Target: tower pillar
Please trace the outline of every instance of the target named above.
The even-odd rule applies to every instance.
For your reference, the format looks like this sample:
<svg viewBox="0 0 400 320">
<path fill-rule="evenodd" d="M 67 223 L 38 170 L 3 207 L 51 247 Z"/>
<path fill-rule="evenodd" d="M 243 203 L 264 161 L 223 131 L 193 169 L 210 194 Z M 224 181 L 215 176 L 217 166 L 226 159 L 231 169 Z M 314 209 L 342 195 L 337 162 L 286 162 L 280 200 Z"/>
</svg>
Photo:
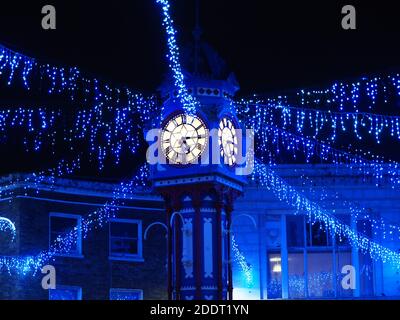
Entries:
<svg viewBox="0 0 400 320">
<path fill-rule="evenodd" d="M 208 184 L 197 184 L 193 186 L 174 186 L 158 189 L 166 202 L 168 223 L 168 298 L 176 300 L 223 300 L 232 299 L 232 277 L 230 251 L 230 217 L 232 210 L 232 201 L 240 193 L 225 186 L 212 183 Z"/>
</svg>

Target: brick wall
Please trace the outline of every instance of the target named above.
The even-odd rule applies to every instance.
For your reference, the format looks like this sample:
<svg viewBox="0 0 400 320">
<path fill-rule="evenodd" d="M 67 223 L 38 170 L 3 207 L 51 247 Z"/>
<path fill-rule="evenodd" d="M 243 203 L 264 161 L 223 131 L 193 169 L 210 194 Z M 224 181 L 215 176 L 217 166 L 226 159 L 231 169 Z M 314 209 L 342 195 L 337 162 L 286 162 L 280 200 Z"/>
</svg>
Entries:
<svg viewBox="0 0 400 320">
<path fill-rule="evenodd" d="M 83 258 L 57 257 L 55 261 L 50 263 L 56 267 L 57 285 L 82 286 L 82 299 L 109 299 L 109 288 L 138 289 L 143 290 L 144 299 L 166 299 L 167 287 L 166 256 L 166 245 L 165 230 L 161 227 L 157 226 L 149 232 L 147 241 L 143 240 L 143 254 L 144 262 L 118 261 L 109 260 L 109 224 L 102 228 L 92 231 L 87 238 L 82 240 L 82 248 Z M 38 197 L 50 199 L 57 199 L 57 202 L 42 200 L 35 198 L 19 198 L 12 201 L 0 203 L 0 213 L 16 223 L 17 231 L 17 240 L 10 246 L 1 241 L 0 246 L 0 255 L 34 255 L 43 250 L 47 250 L 49 245 L 49 213 L 54 212 L 72 214 L 85 216 L 100 207 L 95 205 L 87 205 L 82 203 L 105 203 L 105 199 L 95 199 L 84 196 L 66 196 L 48 193 L 41 193 Z M 0 299 L 48 299 L 48 291 L 42 289 L 41 284 L 42 275 L 40 271 L 35 277 L 31 274 L 23 275 L 10 275 L 3 269 L 0 273 Z M 119 210 L 117 217 L 125 219 L 137 219 L 142 221 L 142 235 L 149 224 L 156 221 L 165 222 L 165 217 L 162 210 L 145 210 L 124 208 Z M 161 203 L 146 205 L 139 201 L 131 200 L 127 206 L 132 207 L 157 207 L 161 209 Z"/>
</svg>

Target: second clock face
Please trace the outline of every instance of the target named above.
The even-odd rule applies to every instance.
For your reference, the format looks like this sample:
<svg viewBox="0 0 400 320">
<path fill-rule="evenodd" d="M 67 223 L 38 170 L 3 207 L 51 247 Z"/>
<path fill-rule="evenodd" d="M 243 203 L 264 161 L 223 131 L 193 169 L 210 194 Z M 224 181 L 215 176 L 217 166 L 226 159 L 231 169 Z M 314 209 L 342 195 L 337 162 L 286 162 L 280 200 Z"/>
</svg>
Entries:
<svg viewBox="0 0 400 320">
<path fill-rule="evenodd" d="M 219 138 L 220 150 L 221 155 L 224 159 L 224 163 L 230 166 L 235 165 L 237 161 L 238 147 L 238 141 L 236 133 L 236 130 L 234 126 L 233 121 L 226 117 L 225 117 L 220 120 L 218 134 Z"/>
<path fill-rule="evenodd" d="M 171 163 L 178 164 L 187 164 L 195 162 L 203 152 L 207 144 L 209 135 L 207 127 L 199 117 L 183 114 L 179 114 L 167 122 L 162 131 L 161 138 L 161 148 L 165 156 Z"/>
</svg>

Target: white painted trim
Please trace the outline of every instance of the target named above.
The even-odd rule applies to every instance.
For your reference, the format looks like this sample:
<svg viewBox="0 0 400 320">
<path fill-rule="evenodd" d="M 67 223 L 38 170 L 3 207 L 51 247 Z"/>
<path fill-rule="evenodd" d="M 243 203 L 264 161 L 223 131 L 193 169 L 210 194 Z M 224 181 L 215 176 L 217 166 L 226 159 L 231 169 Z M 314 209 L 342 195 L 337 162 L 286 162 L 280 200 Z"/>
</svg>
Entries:
<svg viewBox="0 0 400 320">
<path fill-rule="evenodd" d="M 77 184 L 81 183 L 85 183 L 86 186 L 81 188 L 72 186 L 64 186 L 52 185 L 51 187 L 45 184 L 36 186 L 35 190 L 46 191 L 56 193 L 89 196 L 94 197 L 109 198 L 113 198 L 114 194 L 112 188 L 108 188 L 111 190 L 101 191 L 93 191 L 93 189 L 87 188 L 90 182 L 79 180 Z M 132 194 L 127 196 L 126 200 L 143 200 L 163 202 L 163 199 L 159 196 L 150 193 L 142 192 L 147 194 L 142 195 L 138 194 Z M 33 189 L 31 183 L 17 182 L 12 184 L 5 187 L 4 190 L 14 190 L 23 189 L 27 187 L 29 189 Z M 101 183 L 99 184 L 111 186 L 109 185 L 119 186 L 114 184 Z M 96 183 L 92 183 L 92 185 L 96 185 Z"/>
<path fill-rule="evenodd" d="M 167 237 L 168 232 L 168 228 L 166 224 L 156 221 L 158 222 L 154 222 L 147 226 L 147 227 L 144 232 L 144 240 L 147 240 L 147 235 L 150 229 L 154 226 L 159 225 L 163 227 L 166 231 L 167 232 L 166 237 Z"/>
<path fill-rule="evenodd" d="M 213 222 L 212 218 L 203 218 L 203 259 L 204 259 L 203 264 L 204 278 L 214 278 L 214 274 L 213 265 L 214 261 L 213 242 Z"/>
<path fill-rule="evenodd" d="M 115 261 L 130 262 L 141 262 L 141 263 L 145 261 L 143 257 L 139 258 L 126 256 L 116 257 L 118 256 L 110 256 L 107 258 L 111 261 Z"/>
<path fill-rule="evenodd" d="M 21 199 L 19 198 L 27 199 L 31 199 L 49 202 L 54 202 L 58 203 L 71 204 L 83 205 L 92 206 L 99 206 L 101 207 L 105 205 L 105 203 L 96 203 L 82 202 L 76 201 L 62 200 L 46 198 L 37 197 L 29 196 L 17 196 L 13 199 Z M 132 206 L 125 206 L 117 205 L 116 208 L 125 209 L 132 209 L 144 211 L 164 211 L 164 209 L 162 208 L 151 208 Z"/>
</svg>

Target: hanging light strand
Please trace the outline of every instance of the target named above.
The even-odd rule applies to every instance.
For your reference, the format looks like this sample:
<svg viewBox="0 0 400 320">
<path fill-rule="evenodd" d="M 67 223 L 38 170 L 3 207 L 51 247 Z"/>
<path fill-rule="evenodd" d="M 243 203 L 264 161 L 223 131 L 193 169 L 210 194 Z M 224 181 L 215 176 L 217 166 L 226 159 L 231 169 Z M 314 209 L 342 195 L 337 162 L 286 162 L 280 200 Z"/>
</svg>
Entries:
<svg viewBox="0 0 400 320">
<path fill-rule="evenodd" d="M 341 134 L 347 134 L 353 132 L 356 139 L 361 140 L 366 139 L 369 135 L 376 143 L 380 144 L 382 140 L 395 139 L 395 141 L 400 141 L 400 117 L 396 116 L 384 115 L 365 112 L 333 112 L 329 110 L 326 111 L 317 109 L 292 107 L 274 99 L 270 99 L 260 102 L 245 101 L 243 100 L 236 102 L 238 115 L 253 123 L 257 127 L 266 122 L 285 129 L 292 129 L 299 134 L 306 134 L 315 138 L 322 137 L 334 143 Z"/>
<path fill-rule="evenodd" d="M 336 81 L 327 87 L 319 89 L 301 89 L 285 94 L 277 95 L 268 97 L 269 101 L 278 101 L 285 105 L 295 106 L 303 108 L 320 109 L 328 109 L 332 111 L 344 111 L 367 112 L 374 109 L 378 104 L 381 108 L 383 105 L 392 106 L 396 106 L 400 95 L 400 73 L 395 73 L 391 73 L 362 77 L 352 81 Z M 251 98 L 242 100 L 242 102 L 248 100 L 250 103 L 256 101 L 265 101 L 264 97 L 254 94 Z"/>
<path fill-rule="evenodd" d="M 245 257 L 243 253 L 240 250 L 237 243 L 234 235 L 231 236 L 231 241 L 232 251 L 234 255 L 234 259 L 235 261 L 241 269 L 242 273 L 243 273 L 246 280 L 247 287 L 251 287 L 253 283 L 253 277 L 251 265 L 247 262 Z"/>
<path fill-rule="evenodd" d="M 400 268 L 400 254 L 393 251 L 373 241 L 367 237 L 355 231 L 349 226 L 341 222 L 333 215 L 316 203 L 311 201 L 301 194 L 293 187 L 288 184 L 266 165 L 256 160 L 255 169 L 253 176 L 254 181 L 272 191 L 279 200 L 285 202 L 296 210 L 296 212 L 304 212 L 307 216 L 309 221 L 321 223 L 324 229 L 338 236 L 347 238 L 352 246 L 361 251 L 370 255 L 372 259 L 392 264 L 395 268 Z"/>
<path fill-rule="evenodd" d="M 120 87 L 112 86 L 96 78 L 84 76 L 77 67 L 59 67 L 39 62 L 35 59 L 14 51 L 0 44 L 0 80 L 5 80 L 7 86 L 22 84 L 22 88 L 28 91 L 36 91 L 50 95 L 59 95 L 66 98 L 75 105 L 78 103 L 84 106 L 91 106 L 98 105 L 102 103 L 113 107 L 118 106 L 125 106 L 134 109 L 137 105 L 136 103 L 139 98 L 144 102 L 150 100 L 149 105 L 153 104 L 154 96 L 146 97 L 126 87 Z M 143 115 L 146 120 L 150 120 L 149 116 L 151 113 L 148 106 L 147 110 L 143 109 L 139 110 Z"/>
<path fill-rule="evenodd" d="M 76 244 L 78 240 L 78 236 L 83 239 L 87 238 L 89 234 L 95 230 L 103 227 L 108 223 L 111 218 L 115 217 L 120 208 L 124 203 L 136 190 L 140 190 L 147 187 L 149 183 L 148 178 L 148 165 L 146 164 L 139 168 L 138 174 L 136 175 L 127 183 L 123 182 L 116 186 L 113 193 L 113 199 L 105 204 L 101 207 L 83 218 L 80 224 L 65 234 L 58 236 L 48 250 L 43 251 L 34 256 L 16 257 L 18 256 L 0 256 L 0 271 L 7 271 L 9 275 L 16 274 L 24 275 L 31 274 L 34 276 L 44 265 L 56 259 L 57 255 L 62 254 L 67 254 Z"/>
<path fill-rule="evenodd" d="M 388 240 L 392 241 L 400 239 L 400 225 L 382 216 L 378 216 L 372 209 L 368 208 L 368 209 L 358 201 L 353 201 L 347 200 L 337 191 L 331 191 L 327 184 L 321 185 L 315 180 L 305 175 L 304 169 L 295 169 L 296 174 L 300 175 L 300 181 L 302 181 L 301 187 L 301 191 L 309 197 L 309 199 L 314 199 L 320 203 L 321 207 L 326 208 L 329 206 L 334 207 L 336 212 L 343 208 L 347 214 L 348 212 L 354 221 L 362 221 L 365 230 L 367 228 L 366 221 L 371 226 L 371 234 L 376 238 L 380 237 L 384 240 Z"/>
<path fill-rule="evenodd" d="M 258 143 L 256 143 L 256 152 L 262 160 L 272 164 L 276 164 L 277 158 L 283 155 L 291 155 L 293 160 L 301 159 L 308 163 L 312 162 L 315 158 L 338 165 L 346 165 L 352 172 L 352 174 L 360 174 L 366 178 L 370 177 L 374 179 L 377 186 L 381 183 L 388 182 L 393 188 L 400 186 L 400 163 L 385 159 L 370 152 L 364 153 L 364 156 L 357 154 L 360 150 L 353 150 L 353 153 L 340 150 L 326 143 L 321 142 L 315 139 L 299 136 L 279 128 L 265 124 L 256 131 Z"/>
<path fill-rule="evenodd" d="M 185 78 L 180 61 L 180 53 L 176 38 L 177 33 L 175 29 L 173 21 L 170 14 L 170 5 L 169 0 L 156 0 L 156 3 L 160 5 L 162 10 L 163 16 L 163 21 L 162 23 L 165 29 L 167 40 L 168 51 L 167 58 L 169 62 L 169 66 L 173 74 L 175 86 L 177 90 L 177 95 L 185 111 L 189 114 L 195 114 L 197 108 L 198 102 L 191 94 L 190 95 L 185 83 Z"/>
<path fill-rule="evenodd" d="M 10 107 L 0 109 L 0 142 L 4 143 L 8 141 L 18 142 L 19 133 L 24 135 L 22 142 L 26 152 L 40 152 L 44 146 L 49 146 L 54 156 L 56 144 L 61 144 L 64 149 L 73 152 L 82 147 L 82 141 L 88 148 L 88 155 L 96 160 L 100 170 L 104 168 L 104 163 L 107 157 L 113 159 L 115 165 L 119 164 L 123 151 L 134 155 L 143 142 L 143 128 L 157 117 L 159 111 L 155 100 L 147 100 L 138 95 L 133 95 L 129 105 L 113 107 L 100 103 L 93 108 L 77 110 L 70 115 L 62 112 L 61 108 L 55 109 L 40 107 L 36 108 L 26 107 Z"/>
</svg>

